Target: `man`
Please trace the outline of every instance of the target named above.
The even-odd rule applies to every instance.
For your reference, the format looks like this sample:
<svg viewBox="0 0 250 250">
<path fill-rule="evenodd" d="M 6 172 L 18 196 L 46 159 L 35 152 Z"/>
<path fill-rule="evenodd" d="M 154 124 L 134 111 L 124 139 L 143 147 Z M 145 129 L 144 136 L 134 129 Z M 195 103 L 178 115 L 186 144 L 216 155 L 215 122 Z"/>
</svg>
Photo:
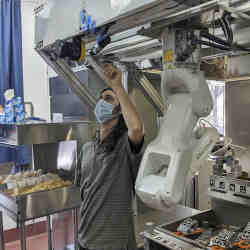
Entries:
<svg viewBox="0 0 250 250">
<path fill-rule="evenodd" d="M 110 88 L 103 90 L 95 109 L 95 113 L 97 120 L 100 124 L 100 132 L 96 141 L 85 144 L 82 148 L 80 166 L 78 166 L 77 181 L 81 188 L 81 193 L 82 203 L 80 211 L 80 222 L 79 237 L 80 249 L 91 249 L 95 250 L 104 249 L 136 249 L 132 206 L 133 190 L 136 177 L 141 158 L 141 154 L 144 138 L 144 131 L 142 122 L 134 106 L 130 100 L 122 85 L 121 72 L 111 65 L 104 65 L 105 76 Z"/>
</svg>

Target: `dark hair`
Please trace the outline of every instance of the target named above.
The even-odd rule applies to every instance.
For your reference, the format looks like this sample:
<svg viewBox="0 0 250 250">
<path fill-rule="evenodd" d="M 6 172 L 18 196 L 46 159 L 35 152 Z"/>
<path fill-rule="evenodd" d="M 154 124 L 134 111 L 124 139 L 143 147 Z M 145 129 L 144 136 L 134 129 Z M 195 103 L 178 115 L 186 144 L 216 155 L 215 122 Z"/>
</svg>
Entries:
<svg viewBox="0 0 250 250">
<path fill-rule="evenodd" d="M 126 123 L 122 114 L 119 117 L 118 123 L 116 125 L 113 129 L 112 132 L 115 136 L 115 138 L 118 138 L 126 132 L 128 131 L 128 129 Z"/>
<path fill-rule="evenodd" d="M 112 132 L 105 138 L 104 143 L 105 151 L 110 152 L 112 152 L 117 144 L 119 140 L 128 130 L 127 126 L 126 125 L 125 121 L 122 114 L 121 116 L 120 114 L 118 122 L 112 130 Z"/>
<path fill-rule="evenodd" d="M 114 149 L 117 143 L 121 136 L 123 136 L 128 130 L 127 126 L 124 119 L 123 115 L 121 114 L 119 117 L 118 123 L 115 126 L 112 130 L 112 131 L 109 136 L 105 139 L 104 146 L 105 144 L 105 150 L 109 152 L 112 152 Z M 104 92 L 109 90 L 114 92 L 112 88 L 109 87 L 104 89 L 100 92 L 100 97 Z"/>
<path fill-rule="evenodd" d="M 106 91 L 110 90 L 110 91 L 114 92 L 112 88 L 110 87 L 106 87 L 108 88 L 104 88 L 104 89 L 100 91 L 100 96 Z"/>
</svg>

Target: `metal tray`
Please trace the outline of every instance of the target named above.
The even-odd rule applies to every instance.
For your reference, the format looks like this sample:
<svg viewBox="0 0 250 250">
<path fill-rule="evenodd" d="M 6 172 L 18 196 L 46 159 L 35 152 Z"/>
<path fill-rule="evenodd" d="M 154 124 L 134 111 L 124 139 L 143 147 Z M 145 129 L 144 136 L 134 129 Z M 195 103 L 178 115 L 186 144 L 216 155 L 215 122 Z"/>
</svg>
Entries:
<svg viewBox="0 0 250 250">
<path fill-rule="evenodd" d="M 230 211 L 229 215 L 228 212 L 224 210 L 224 214 L 227 214 L 227 219 L 225 222 L 225 218 L 223 214 L 222 216 L 223 211 L 217 210 L 210 210 L 206 211 L 190 217 L 190 218 L 198 220 L 199 222 L 206 221 L 207 221 L 214 226 L 220 226 L 224 225 L 229 226 L 233 226 L 238 229 L 242 228 L 246 225 L 248 221 L 246 217 L 245 218 L 244 213 L 240 213 L 235 211 L 233 211 L 237 213 L 232 213 L 234 212 Z M 177 220 L 171 223 L 164 224 L 157 227 L 156 230 L 166 234 L 176 239 L 178 239 L 198 247 L 202 249 L 208 249 L 208 245 L 204 244 L 201 242 L 185 237 L 181 237 L 174 234 L 177 230 L 177 228 L 183 221 L 183 219 L 179 220 Z M 219 230 L 212 234 L 214 236 L 218 233 L 220 229 L 217 229 Z M 242 221 L 242 217 L 246 219 Z M 239 220 L 241 217 L 241 221 Z"/>
<path fill-rule="evenodd" d="M 201 248 L 202 249 L 207 249 L 207 246 L 200 243 L 196 241 L 185 237 L 181 237 L 174 234 L 175 231 L 176 233 L 177 228 L 183 221 L 183 219 L 179 220 L 177 220 L 171 223 L 163 224 L 157 227 L 156 230 L 158 230 L 177 239 L 184 241 L 193 245 Z M 221 222 L 220 221 L 218 217 L 213 210 L 209 210 L 190 217 L 190 218 L 195 219 L 199 221 L 207 221 L 213 224 L 218 224 Z"/>
<path fill-rule="evenodd" d="M 74 185 L 69 187 L 61 188 L 49 191 L 38 192 L 31 194 L 20 196 L 14 198 L 7 195 L 3 193 L 0 193 L 0 207 L 4 211 L 15 221 L 19 223 L 54 214 L 80 207 L 81 202 L 80 193 L 80 189 Z"/>
</svg>

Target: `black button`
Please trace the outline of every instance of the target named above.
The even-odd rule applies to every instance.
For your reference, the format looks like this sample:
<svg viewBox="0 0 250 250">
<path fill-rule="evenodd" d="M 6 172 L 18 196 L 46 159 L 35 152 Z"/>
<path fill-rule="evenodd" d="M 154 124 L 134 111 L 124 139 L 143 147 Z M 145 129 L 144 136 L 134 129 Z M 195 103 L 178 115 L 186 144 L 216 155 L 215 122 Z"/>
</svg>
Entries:
<svg viewBox="0 0 250 250">
<path fill-rule="evenodd" d="M 220 182 L 219 186 L 220 188 L 221 189 L 225 189 L 225 182 Z"/>
<path fill-rule="evenodd" d="M 240 192 L 242 193 L 246 193 L 246 186 L 240 186 Z"/>
<path fill-rule="evenodd" d="M 235 185 L 236 184 L 230 184 L 230 188 L 229 186 L 230 190 L 231 191 L 235 192 L 235 188 L 236 190 Z"/>
</svg>

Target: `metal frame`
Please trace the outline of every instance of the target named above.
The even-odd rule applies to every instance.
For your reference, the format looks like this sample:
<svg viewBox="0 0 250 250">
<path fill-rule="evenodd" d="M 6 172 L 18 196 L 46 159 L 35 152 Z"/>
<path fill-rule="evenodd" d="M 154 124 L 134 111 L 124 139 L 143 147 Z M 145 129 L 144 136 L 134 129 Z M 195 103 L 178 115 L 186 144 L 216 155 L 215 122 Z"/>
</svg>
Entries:
<svg viewBox="0 0 250 250">
<path fill-rule="evenodd" d="M 79 250 L 78 235 L 78 208 L 77 208 L 73 210 L 74 224 L 74 236 L 75 250 Z"/>
<path fill-rule="evenodd" d="M 4 245 L 3 223 L 2 218 L 2 211 L 5 211 L 12 219 L 16 221 L 19 228 L 21 248 L 21 250 L 27 250 L 26 237 L 26 221 L 31 220 L 45 216 L 46 216 L 47 220 L 47 224 L 48 244 L 48 248 L 49 250 L 53 250 L 52 229 L 51 219 L 51 215 L 59 213 L 66 211 L 73 211 L 74 221 L 74 232 L 75 250 L 78 250 L 78 215 L 78 210 L 80 206 L 81 202 L 80 196 L 79 192 L 80 192 L 79 188 L 73 187 L 75 188 L 71 187 L 73 188 L 71 196 L 73 196 L 77 193 L 79 197 L 77 204 L 72 204 L 72 206 L 70 207 L 59 210 L 54 210 L 50 212 L 43 214 L 42 215 L 42 210 L 40 215 L 37 215 L 33 218 L 26 218 L 21 216 L 24 216 L 25 211 L 21 210 L 15 211 L 11 210 L 14 208 L 14 204 L 12 204 L 12 207 L 7 206 L 11 204 L 5 204 L 8 208 L 1 205 L 0 210 L 0 246 Z M 41 203 L 46 203 L 46 200 L 41 199 Z M 37 202 L 35 204 L 38 208 L 41 205 Z M 67 192 L 67 188 L 61 191 L 63 192 Z M 29 205 L 25 204 L 24 206 L 25 208 Z M 33 200 L 31 196 L 29 200 Z M 3 248 L 0 248 L 1 250 L 3 249 L 4 250 L 4 246 Z M 1 200 L 4 197 L 0 197 Z M 56 190 L 59 191 L 61 190 Z"/>
<path fill-rule="evenodd" d="M 214 0 L 189 8 L 184 7 L 183 5 L 171 11 L 167 9 L 169 6 L 169 1 L 162 0 L 158 4 L 152 8 L 144 9 L 140 12 L 138 11 L 129 15 L 123 15 L 118 19 L 113 20 L 111 19 L 108 23 L 116 22 L 110 29 L 108 34 L 113 35 L 132 28 L 149 23 L 160 21 L 163 22 L 163 27 L 191 17 L 198 14 L 212 9 L 216 7 L 220 6 L 221 2 L 226 2 L 223 0 Z M 104 23 L 103 26 L 107 25 L 107 23 Z M 167 21 L 165 22 L 162 21 Z"/>
<path fill-rule="evenodd" d="M 168 20 L 172 23 L 179 21 L 179 17 L 183 20 L 190 17 L 194 14 L 200 13 L 220 5 L 220 4 L 229 1 L 227 0 L 212 0 L 208 2 L 204 0 L 202 1 L 206 3 L 199 4 L 194 7 L 187 8 L 187 4 L 182 4 L 173 9 L 169 9 L 170 4 L 176 4 L 177 1 L 163 0 L 159 0 L 152 3 L 146 4 L 144 6 L 131 10 L 124 14 L 115 17 L 110 19 L 102 24 L 97 26 L 98 30 L 108 25 L 112 24 L 109 30 L 109 34 L 113 36 L 113 35 L 132 29 L 136 27 L 145 25 L 149 25 L 153 22 L 164 20 Z M 87 31 L 88 32 L 80 32 L 73 35 L 74 36 L 85 36 L 85 41 L 89 43 L 96 40 L 96 35 L 91 34 Z M 70 36 L 65 38 L 66 41 L 72 38 L 72 36 Z M 196 1 L 192 1 L 193 5 Z M 44 47 L 47 48 L 49 45 Z"/>
<path fill-rule="evenodd" d="M 3 214 L 0 210 L 0 246 L 2 250 L 5 250 L 4 234 L 3 227 Z"/>
<path fill-rule="evenodd" d="M 125 14 L 116 17 L 105 22 L 98 26 L 98 29 L 106 26 L 112 24 L 108 32 L 112 37 L 112 42 L 122 41 L 127 38 L 131 38 L 139 34 L 151 37 L 160 32 L 165 27 L 169 25 L 195 16 L 218 7 L 227 8 L 228 0 L 213 0 L 188 8 L 183 4 L 172 10 L 167 9 L 172 1 L 159 0 L 159 1 L 146 5 L 134 10 L 130 11 Z M 37 51 L 40 55 L 63 79 L 67 81 L 70 87 L 79 97 L 86 104 L 93 110 L 97 100 L 90 92 L 87 87 L 83 85 L 81 81 L 74 73 L 64 60 L 59 59 L 55 60 L 51 59 L 47 52 L 52 44 L 50 44 L 40 50 L 37 46 Z M 126 52 L 122 49 L 128 49 L 132 52 L 139 52 L 135 46 L 139 45 L 140 46 L 139 50 L 141 54 L 147 54 L 149 49 L 144 49 L 141 45 L 146 42 L 150 42 L 150 39 L 142 40 L 143 41 L 132 43 L 134 42 L 129 42 L 126 44 L 115 46 L 107 46 L 107 49 L 102 52 L 103 56 L 116 51 L 117 56 L 122 55 L 122 59 L 126 59 Z M 73 36 L 81 36 L 88 44 L 88 48 L 94 46 L 95 35 L 84 32 L 79 32 Z M 105 81 L 103 74 L 103 70 L 93 57 L 89 56 L 88 59 L 89 64 L 93 67 L 100 77 Z M 157 49 L 159 49 L 158 43 L 148 44 L 151 50 L 151 57 L 155 50 L 158 56 Z M 159 114 L 159 104 L 157 105 L 153 104 Z M 233 7 L 239 0 L 231 1 Z M 230 10 L 239 13 L 239 11 L 235 8 Z M 67 40 L 73 37 L 65 37 L 64 40 Z"/>
<path fill-rule="evenodd" d="M 26 240 L 26 233 L 25 222 L 21 222 L 23 223 L 20 223 L 20 236 L 21 250 L 25 250 L 27 249 Z"/>
<path fill-rule="evenodd" d="M 112 19 L 98 27 L 99 28 L 104 27 L 112 23 L 113 24 L 108 31 L 109 35 L 116 36 L 123 35 L 125 39 L 124 33 L 136 27 L 146 25 L 150 31 L 164 27 L 175 22 L 186 19 L 219 6 L 225 0 L 214 0 L 189 8 L 184 8 L 185 5 L 181 5 L 172 10 L 168 10 L 169 5 L 169 1 L 161 0 L 156 3 L 149 4 L 147 5 L 129 12 L 116 18 Z M 47 53 L 48 46 L 41 49 L 37 48 L 36 50 L 45 61 L 49 65 L 66 81 L 67 81 L 70 87 L 79 97 L 86 104 L 93 110 L 97 100 L 82 83 L 81 81 L 74 73 L 64 60 L 60 59 L 54 60 Z M 103 74 L 103 70 L 93 57 L 89 56 L 88 59 L 89 64 L 93 67 L 100 77 L 105 81 Z M 159 113 L 162 114 L 163 109 L 161 103 L 151 96 L 154 95 L 152 91 L 147 90 L 142 92 L 147 93 L 151 92 L 150 101 Z M 74 36 L 82 36 L 88 43 L 95 40 L 95 36 L 91 35 L 89 36 L 82 31 Z M 159 25 L 151 28 L 151 22 L 161 21 Z M 144 87 L 146 80 L 144 77 L 140 77 L 140 81 L 144 82 Z M 72 37 L 69 37 L 64 39 L 67 40 Z M 113 48 L 108 51 L 112 52 Z M 135 33 L 139 32 L 136 29 Z M 132 48 L 135 44 L 132 43 Z"/>
<path fill-rule="evenodd" d="M 54 71 L 59 75 L 67 82 L 74 93 L 86 104 L 93 110 L 95 106 L 97 100 L 96 99 L 89 91 L 87 87 L 83 84 L 79 78 L 72 70 L 62 59 L 58 59 L 55 61 L 51 60 L 51 59 L 46 53 L 41 50 L 36 50 L 39 54 L 45 61 L 47 64 L 51 66 Z"/>
<path fill-rule="evenodd" d="M 48 250 L 53 250 L 52 237 L 52 230 L 51 217 L 49 214 L 47 217 L 47 225 L 48 241 Z"/>
<path fill-rule="evenodd" d="M 200 198 L 199 193 L 199 175 L 197 174 L 195 174 L 193 178 L 193 190 L 194 194 L 193 192 L 194 202 L 194 207 L 195 209 L 199 209 L 199 202 Z"/>
<path fill-rule="evenodd" d="M 163 116 L 164 112 L 164 105 L 163 101 L 161 97 L 156 90 L 152 85 L 145 75 L 142 72 L 136 71 L 134 73 L 135 80 L 137 83 L 137 84 L 146 98 L 153 106 L 159 115 L 159 116 Z"/>
</svg>

